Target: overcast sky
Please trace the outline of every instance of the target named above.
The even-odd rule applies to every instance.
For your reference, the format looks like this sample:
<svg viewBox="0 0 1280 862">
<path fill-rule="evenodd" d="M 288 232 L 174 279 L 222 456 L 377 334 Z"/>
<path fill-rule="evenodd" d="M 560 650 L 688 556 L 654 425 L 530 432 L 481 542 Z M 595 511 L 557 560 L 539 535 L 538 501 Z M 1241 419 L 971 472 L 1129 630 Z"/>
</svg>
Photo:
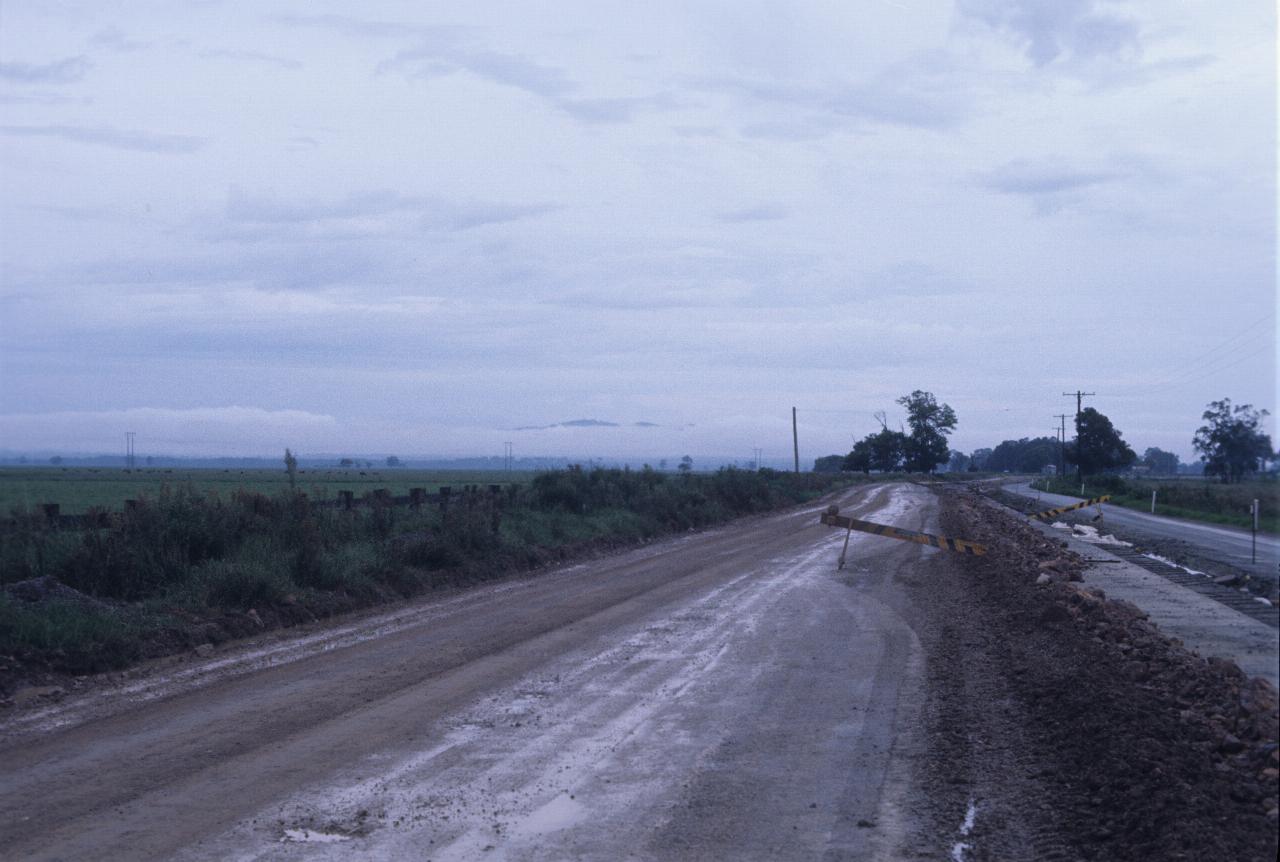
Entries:
<svg viewBox="0 0 1280 862">
<path fill-rule="evenodd" d="M 1157 445 L 1185 457 L 1205 403 L 1220 397 L 1276 408 L 1276 21 L 1273 1 L 847 0 L 843 2 L 461 3 L 4 2 L 0 9 L 0 373 L 0 449 L 117 452 L 134 429 L 139 453 L 275 454 L 281 451 L 499 455 L 510 440 L 517 455 L 674 457 L 687 452 L 790 458 L 790 407 L 799 407 L 802 459 L 849 449 L 903 393 L 927 388 L 959 413 L 952 446 L 966 451 L 1012 437 L 1049 435 L 1081 387 L 1138 450 Z M 615 422 L 617 427 L 548 427 L 579 418 Z"/>
</svg>

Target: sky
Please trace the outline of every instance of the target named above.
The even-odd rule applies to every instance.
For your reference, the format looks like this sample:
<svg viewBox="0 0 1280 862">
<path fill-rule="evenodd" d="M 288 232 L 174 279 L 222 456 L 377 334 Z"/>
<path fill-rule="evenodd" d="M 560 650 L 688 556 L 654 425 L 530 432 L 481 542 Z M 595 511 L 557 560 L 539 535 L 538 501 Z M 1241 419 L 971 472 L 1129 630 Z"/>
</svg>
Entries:
<svg viewBox="0 0 1280 862">
<path fill-rule="evenodd" d="M 1138 450 L 1155 445 L 1192 459 L 1191 439 L 1211 399 L 1276 408 L 1276 7 L 1270 0 L 1171 2 L 1167 0 L 846 0 L 842 2 L 278 3 L 5 1 L 0 7 L 0 451 L 123 452 L 125 431 L 136 431 L 138 454 L 388 453 L 445 456 L 494 454 L 658 458 L 707 453 L 790 461 L 792 406 L 796 407 L 802 460 L 848 450 L 854 440 L 904 417 L 895 399 L 922 388 L 957 410 L 953 448 L 967 451 L 1013 438 L 1051 435 L 1081 389 Z"/>
</svg>

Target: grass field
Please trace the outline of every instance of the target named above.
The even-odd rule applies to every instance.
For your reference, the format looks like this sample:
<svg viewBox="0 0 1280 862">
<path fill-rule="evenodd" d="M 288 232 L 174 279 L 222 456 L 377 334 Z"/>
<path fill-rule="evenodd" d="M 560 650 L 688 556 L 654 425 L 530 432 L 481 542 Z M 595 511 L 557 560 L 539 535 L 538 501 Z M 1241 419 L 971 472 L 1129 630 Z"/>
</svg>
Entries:
<svg viewBox="0 0 1280 862">
<path fill-rule="evenodd" d="M 191 488 L 201 495 L 212 492 L 226 498 L 239 489 L 273 495 L 290 487 L 285 470 L 198 469 L 137 469 L 36 467 L 32 468 L 0 468 L 0 514 L 34 510 L 42 503 L 59 503 L 63 514 L 80 514 L 93 507 L 114 511 L 123 510 L 125 499 L 156 498 L 163 489 Z M 417 470 L 388 468 L 340 469 L 298 470 L 297 488 L 317 500 L 336 498 L 338 490 L 352 491 L 356 496 L 380 488 L 387 488 L 395 495 L 404 496 L 410 488 L 421 487 L 433 492 L 441 486 L 449 486 L 527 483 L 536 474 L 527 472 Z"/>
</svg>

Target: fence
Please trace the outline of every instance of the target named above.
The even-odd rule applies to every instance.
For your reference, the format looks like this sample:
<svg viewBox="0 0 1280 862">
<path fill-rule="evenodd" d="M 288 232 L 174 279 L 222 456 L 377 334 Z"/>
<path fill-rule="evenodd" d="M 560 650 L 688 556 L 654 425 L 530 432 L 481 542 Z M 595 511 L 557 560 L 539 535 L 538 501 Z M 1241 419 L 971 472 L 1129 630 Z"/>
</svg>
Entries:
<svg viewBox="0 0 1280 862">
<path fill-rule="evenodd" d="M 498 509 L 505 503 L 513 502 L 519 486 L 507 485 L 505 495 L 501 484 L 489 484 L 483 493 L 480 485 L 463 485 L 456 495 L 451 486 L 441 486 L 436 493 L 428 493 L 425 488 L 411 488 L 407 496 L 393 496 L 389 489 L 374 489 L 358 497 L 350 490 L 339 490 L 337 498 L 312 501 L 308 500 L 308 505 L 315 509 L 338 509 L 348 511 L 361 508 L 405 506 L 415 511 L 429 505 L 438 507 L 445 514 L 451 505 L 474 506 L 478 503 Z M 52 502 L 39 504 L 38 512 L 49 526 L 71 529 L 88 529 L 108 527 L 145 505 L 145 500 L 125 499 L 123 511 L 94 510 L 83 514 L 62 514 L 60 503 Z M 5 526 L 13 526 L 18 522 L 11 518 L 5 521 Z M 307 494 L 298 492 L 300 498 L 307 500 Z"/>
</svg>

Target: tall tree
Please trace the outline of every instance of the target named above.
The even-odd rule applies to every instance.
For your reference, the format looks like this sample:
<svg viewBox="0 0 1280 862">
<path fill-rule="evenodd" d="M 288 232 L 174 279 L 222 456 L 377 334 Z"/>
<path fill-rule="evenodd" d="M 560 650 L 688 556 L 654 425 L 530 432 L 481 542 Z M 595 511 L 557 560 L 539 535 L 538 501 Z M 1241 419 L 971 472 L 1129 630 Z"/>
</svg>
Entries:
<svg viewBox="0 0 1280 862">
<path fill-rule="evenodd" d="M 1077 465 L 1078 476 L 1089 475 L 1126 466 L 1136 460 L 1136 454 L 1122 438 L 1121 434 L 1112 424 L 1108 417 L 1093 408 L 1086 408 L 1079 414 L 1077 439 L 1068 444 L 1066 451 L 1067 462 Z"/>
<path fill-rule="evenodd" d="M 1238 481 L 1259 468 L 1261 462 L 1272 456 L 1272 444 L 1269 436 L 1261 431 L 1262 421 L 1269 411 L 1255 409 L 1249 404 L 1233 406 L 1228 398 L 1210 403 L 1201 418 L 1207 423 L 1197 430 L 1193 442 L 1195 449 L 1200 452 L 1205 474 L 1221 476 L 1224 482 Z"/>
<path fill-rule="evenodd" d="M 850 452 L 844 459 L 842 469 L 849 471 L 859 471 L 869 475 L 872 465 L 872 448 L 869 437 L 856 442 Z"/>
<path fill-rule="evenodd" d="M 870 461 L 870 468 L 884 472 L 894 472 L 903 469 L 906 444 L 908 438 L 901 432 L 884 428 L 880 431 L 865 438 L 868 445 Z"/>
<path fill-rule="evenodd" d="M 938 464 L 945 463 L 948 458 L 947 436 L 954 430 L 958 420 L 954 411 L 947 403 L 939 404 L 932 393 L 916 389 L 911 394 L 897 399 L 897 403 L 907 409 L 907 422 L 912 431 L 905 440 L 905 468 L 912 472 L 932 472 Z"/>
<path fill-rule="evenodd" d="M 1141 459 L 1141 463 L 1148 467 L 1153 474 L 1162 475 L 1176 475 L 1179 467 L 1179 457 L 1174 453 L 1168 452 L 1156 447 L 1147 447 Z"/>
</svg>

